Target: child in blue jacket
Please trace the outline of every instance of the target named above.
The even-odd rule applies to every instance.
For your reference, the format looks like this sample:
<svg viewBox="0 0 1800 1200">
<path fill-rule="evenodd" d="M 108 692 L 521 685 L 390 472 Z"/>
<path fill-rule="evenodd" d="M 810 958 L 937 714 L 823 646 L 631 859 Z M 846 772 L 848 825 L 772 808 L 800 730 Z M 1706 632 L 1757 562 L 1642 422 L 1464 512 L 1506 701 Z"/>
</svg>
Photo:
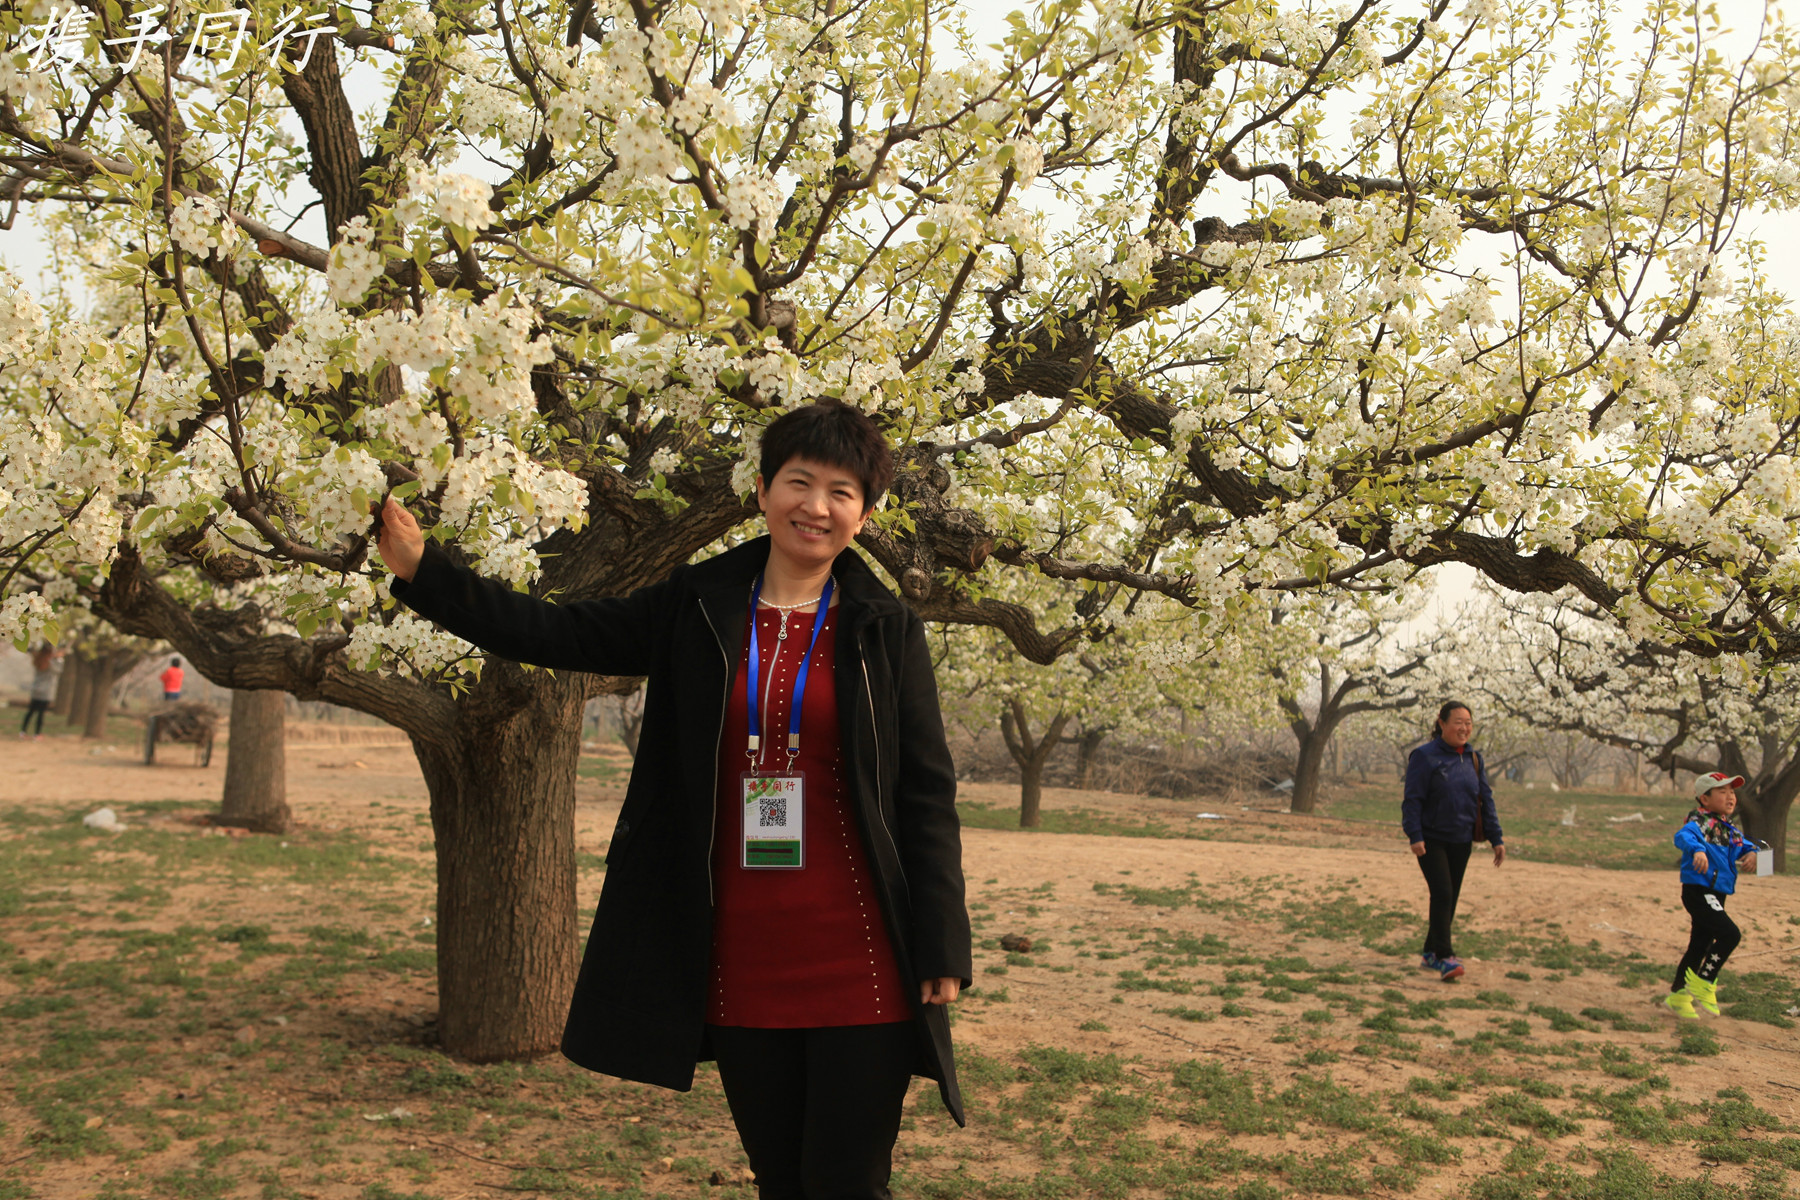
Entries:
<svg viewBox="0 0 1800 1200">
<path fill-rule="evenodd" d="M 1692 784 L 1697 806 L 1672 838 L 1681 855 L 1682 902 L 1693 922 L 1688 947 L 1677 967 L 1666 1006 L 1682 1019 L 1697 1019 L 1696 1004 L 1713 1014 L 1718 1015 L 1717 980 L 1724 964 L 1741 939 L 1740 929 L 1725 911 L 1725 898 L 1734 893 L 1739 861 L 1753 856 L 1756 850 L 1728 820 L 1737 805 L 1736 789 L 1744 785 L 1744 777 L 1714 772 L 1697 775 Z"/>
</svg>

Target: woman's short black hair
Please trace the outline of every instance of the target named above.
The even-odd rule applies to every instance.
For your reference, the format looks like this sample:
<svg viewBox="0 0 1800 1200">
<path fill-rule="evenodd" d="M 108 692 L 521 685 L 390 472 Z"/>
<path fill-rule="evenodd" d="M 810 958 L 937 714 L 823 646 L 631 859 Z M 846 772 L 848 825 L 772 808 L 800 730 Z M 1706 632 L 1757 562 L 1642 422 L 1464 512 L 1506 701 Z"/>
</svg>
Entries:
<svg viewBox="0 0 1800 1200">
<path fill-rule="evenodd" d="M 1433 736 L 1442 737 L 1442 725 L 1457 711 L 1471 711 L 1466 703 L 1455 700 L 1451 700 L 1444 703 L 1439 709 L 1433 729 Z"/>
<path fill-rule="evenodd" d="M 881 431 L 864 412 L 829 397 L 784 414 L 768 426 L 761 439 L 759 468 L 764 487 L 771 485 L 779 471 L 792 459 L 798 457 L 845 469 L 857 477 L 863 488 L 864 512 L 871 510 L 893 481 L 894 466 L 891 448 Z"/>
</svg>

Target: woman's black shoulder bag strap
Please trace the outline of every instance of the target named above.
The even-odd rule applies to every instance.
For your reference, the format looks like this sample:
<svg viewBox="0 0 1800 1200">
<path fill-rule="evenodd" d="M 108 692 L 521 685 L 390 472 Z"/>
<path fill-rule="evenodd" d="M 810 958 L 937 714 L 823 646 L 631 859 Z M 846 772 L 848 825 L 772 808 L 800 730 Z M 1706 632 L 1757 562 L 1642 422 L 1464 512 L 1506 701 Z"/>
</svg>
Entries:
<svg viewBox="0 0 1800 1200">
<path fill-rule="evenodd" d="M 1486 842 L 1488 838 L 1484 822 L 1484 805 L 1481 800 L 1479 785 L 1485 775 L 1480 753 L 1470 750 L 1477 770 L 1478 783 L 1473 836 L 1473 842 Z"/>
</svg>

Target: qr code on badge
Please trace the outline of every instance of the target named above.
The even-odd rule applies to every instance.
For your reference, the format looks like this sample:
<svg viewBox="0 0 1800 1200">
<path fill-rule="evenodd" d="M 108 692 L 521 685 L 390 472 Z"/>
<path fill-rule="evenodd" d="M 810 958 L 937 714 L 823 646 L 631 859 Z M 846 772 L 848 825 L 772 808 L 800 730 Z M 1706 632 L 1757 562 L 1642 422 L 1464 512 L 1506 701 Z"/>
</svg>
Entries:
<svg viewBox="0 0 1800 1200">
<path fill-rule="evenodd" d="M 758 823 L 760 827 L 784 827 L 787 823 L 787 796 L 766 796 L 758 799 Z"/>
</svg>

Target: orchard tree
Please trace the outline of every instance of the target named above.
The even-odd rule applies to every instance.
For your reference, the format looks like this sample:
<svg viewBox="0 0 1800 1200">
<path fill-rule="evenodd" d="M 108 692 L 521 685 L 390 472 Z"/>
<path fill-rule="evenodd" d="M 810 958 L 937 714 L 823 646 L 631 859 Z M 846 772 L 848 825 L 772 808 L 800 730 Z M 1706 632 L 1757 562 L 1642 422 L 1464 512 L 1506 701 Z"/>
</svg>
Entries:
<svg viewBox="0 0 1800 1200">
<path fill-rule="evenodd" d="M 954 0 L 433 0 L 383 0 L 318 21 L 281 0 L 205 0 L 133 11 L 101 0 L 16 0 L 0 12 L 0 218 L 28 217 L 53 248 L 44 285 L 0 280 L 0 632 L 24 645 L 81 605 L 130 634 L 165 639 L 215 683 L 333 701 L 377 715 L 409 733 L 428 784 L 437 839 L 442 1037 L 449 1051 L 482 1060 L 554 1048 L 575 970 L 573 784 L 582 703 L 614 684 L 487 661 L 395 608 L 367 555 L 368 505 L 391 488 L 417 509 L 450 556 L 544 596 L 608 596 L 652 581 L 745 523 L 759 431 L 776 412 L 826 394 L 875 411 L 900 448 L 897 486 L 861 543 L 925 617 L 997 627 L 1028 660 L 1047 664 L 1081 639 L 967 583 L 982 564 L 1168 597 L 1222 628 L 1256 591 L 1349 586 L 1385 566 L 1466 562 L 1515 591 L 1572 588 L 1630 630 L 1695 649 L 1796 655 L 1796 328 L 1737 224 L 1795 199 L 1793 35 L 1771 22 L 1741 61 L 1714 51 L 1713 11 L 1657 0 L 1622 41 L 1606 8 L 1541 0 L 1352 0 L 1048 0 L 980 35 Z M 1040 500 L 1076 495 L 1117 532 L 1100 553 L 1069 554 Z M 1132 462 L 1125 496 L 1093 462 Z M 209 35 L 241 10 L 243 38 Z"/>
<path fill-rule="evenodd" d="M 1800 791 L 1800 679 L 1791 665 L 1762 663 L 1738 656 L 1704 657 L 1666 646 L 1635 642 L 1567 598 L 1489 596 L 1487 615 L 1468 624 L 1480 629 L 1481 652 L 1465 659 L 1469 686 L 1517 721 L 1635 752 L 1683 786 L 1693 774 L 1722 770 L 1745 777 L 1736 817 L 1747 835 L 1772 846 L 1776 872 L 1787 871 L 1786 832 L 1791 809 Z"/>
<path fill-rule="evenodd" d="M 1421 685 L 1430 688 L 1431 648 L 1417 639 L 1405 641 L 1402 627 L 1418 618 L 1429 592 L 1416 586 L 1393 594 L 1348 592 L 1335 595 L 1303 594 L 1286 597 L 1270 613 L 1270 622 L 1260 633 L 1261 645 L 1247 657 L 1257 660 L 1297 745 L 1290 810 L 1306 814 L 1315 810 L 1331 742 L 1346 719 L 1369 713 L 1404 713 L 1421 705 Z"/>
</svg>

